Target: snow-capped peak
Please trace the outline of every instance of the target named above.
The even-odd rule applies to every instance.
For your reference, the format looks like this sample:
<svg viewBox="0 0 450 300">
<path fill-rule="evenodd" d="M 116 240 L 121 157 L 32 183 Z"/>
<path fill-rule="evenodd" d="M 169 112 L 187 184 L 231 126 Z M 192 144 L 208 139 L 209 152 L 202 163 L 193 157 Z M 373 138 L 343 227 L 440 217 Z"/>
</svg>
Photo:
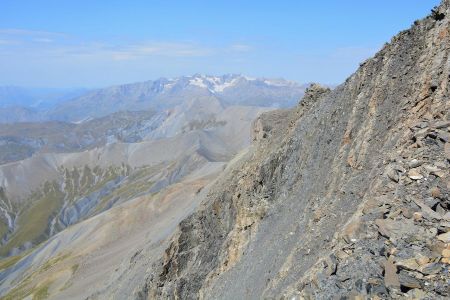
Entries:
<svg viewBox="0 0 450 300">
<path fill-rule="evenodd" d="M 205 83 L 203 78 L 195 77 L 194 78 L 189 80 L 189 84 L 192 85 L 197 86 L 203 88 L 208 88 L 208 87 Z"/>
<path fill-rule="evenodd" d="M 180 77 L 172 79 L 164 79 L 162 91 L 169 91 L 175 86 L 189 86 L 208 90 L 212 93 L 223 93 L 226 89 L 237 86 L 238 84 L 247 82 L 253 84 L 263 84 L 267 86 L 276 87 L 291 86 L 296 85 L 296 83 L 281 79 L 254 78 L 242 75 L 230 74 L 219 76 L 215 76 L 200 74 L 196 74 L 191 76 Z"/>
<path fill-rule="evenodd" d="M 208 89 L 213 93 L 218 93 L 222 92 L 227 88 L 235 86 L 241 79 L 248 80 L 244 76 L 238 75 L 226 75 L 218 77 L 219 76 L 211 76 L 205 75 L 197 74 L 189 78 L 189 85 L 198 87 Z"/>
</svg>

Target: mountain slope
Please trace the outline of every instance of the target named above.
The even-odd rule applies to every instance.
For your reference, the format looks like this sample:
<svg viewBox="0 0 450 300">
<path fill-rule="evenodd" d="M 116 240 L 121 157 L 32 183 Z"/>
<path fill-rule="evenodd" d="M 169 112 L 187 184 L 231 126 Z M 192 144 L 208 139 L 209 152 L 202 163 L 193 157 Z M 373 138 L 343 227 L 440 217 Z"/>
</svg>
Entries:
<svg viewBox="0 0 450 300">
<path fill-rule="evenodd" d="M 37 136 L 41 139 L 45 136 L 47 141 L 43 153 L 37 153 L 31 157 L 20 161 L 0 165 L 0 187 L 3 195 L 0 201 L 1 248 L 0 255 L 17 254 L 41 242 L 67 227 L 143 194 L 153 194 L 208 166 L 225 164 L 239 151 L 249 145 L 250 123 L 260 113 L 268 109 L 255 107 L 230 107 L 226 109 L 216 106 L 212 108 L 209 104 L 202 108 L 197 98 L 191 102 L 195 105 L 190 110 L 184 107 L 176 108 L 167 119 L 151 112 L 114 114 L 110 116 L 81 123 L 77 125 L 69 123 L 46 123 L 9 125 L 5 130 L 15 133 L 18 137 L 30 139 Z M 62 142 L 67 141 L 75 145 L 83 145 L 79 141 L 88 133 L 91 149 L 80 152 L 51 152 L 51 145 L 60 146 Z M 147 137 L 153 131 L 158 131 L 158 139 Z M 117 140 L 133 139 L 134 143 L 125 143 Z M 109 141 L 108 135 L 116 137 L 116 141 Z M 69 128 L 64 131 L 62 125 Z M 78 135 L 81 139 L 73 139 Z"/>
<path fill-rule="evenodd" d="M 33 122 L 40 121 L 42 118 L 41 113 L 36 110 L 35 109 L 21 106 L 14 105 L 12 106 L 4 107 L 0 107 L 0 123 L 4 123 L 9 124 L 7 123 L 24 122 Z"/>
<path fill-rule="evenodd" d="M 202 208 L 182 222 L 164 257 L 149 270 L 146 284 L 137 293 L 138 298 L 178 298 L 251 299 L 299 296 L 324 299 L 345 296 L 393 298 L 401 296 L 439 298 L 449 297 L 448 274 L 448 226 L 449 110 L 450 1 L 446 0 L 431 15 L 398 35 L 373 58 L 363 63 L 358 71 L 332 92 L 314 86 L 295 110 L 274 113 L 261 117 L 256 126 L 258 144 L 248 160 L 225 176 L 212 189 Z"/>
<path fill-rule="evenodd" d="M 51 238 L 12 267 L 0 272 L 0 292 L 5 299 L 19 299 L 31 295 L 39 295 L 44 290 L 58 299 L 76 299 L 94 296 L 103 292 L 120 288 L 124 294 L 118 294 L 116 298 L 126 298 L 131 294 L 134 287 L 131 280 L 121 280 L 122 273 L 129 268 L 128 263 L 132 263 L 137 271 L 132 279 L 137 280 L 137 276 L 145 272 L 147 264 L 134 264 L 141 255 L 145 253 L 146 261 L 160 257 L 167 246 L 167 238 L 172 235 L 178 223 L 195 209 L 208 190 L 208 186 L 221 170 L 221 166 L 210 168 L 209 172 L 202 172 L 200 176 L 192 176 L 156 194 L 141 196 L 87 220 L 70 227 Z"/>
<path fill-rule="evenodd" d="M 167 115 L 163 112 L 159 113 L 152 111 L 126 112 L 117 112 L 104 117 L 86 121 L 78 124 L 63 122 L 52 121 L 42 122 L 25 122 L 8 124 L 4 124 L 0 129 L 0 165 L 10 162 L 22 160 L 30 157 L 39 153 L 67 153 L 87 150 L 113 143 L 114 142 L 138 142 L 143 140 L 148 134 L 159 126 L 163 122 Z"/>
</svg>

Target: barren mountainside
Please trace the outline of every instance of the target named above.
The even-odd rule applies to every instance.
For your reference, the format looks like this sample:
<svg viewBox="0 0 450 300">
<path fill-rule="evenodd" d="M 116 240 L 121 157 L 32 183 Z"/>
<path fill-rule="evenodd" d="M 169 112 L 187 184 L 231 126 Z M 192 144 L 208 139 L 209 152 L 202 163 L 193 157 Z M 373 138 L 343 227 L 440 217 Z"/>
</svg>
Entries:
<svg viewBox="0 0 450 300">
<path fill-rule="evenodd" d="M 312 86 L 299 106 L 292 110 L 271 112 L 259 117 L 255 127 L 256 143 L 246 160 L 221 178 L 211 190 L 201 209 L 183 221 L 161 260 L 148 270 L 146 282 L 137 292 L 137 298 L 206 299 L 312 298 L 317 299 L 345 296 L 392 298 L 402 297 L 425 298 L 449 298 L 449 252 L 450 248 L 449 179 L 450 146 L 449 142 L 450 26 L 450 0 L 445 0 L 427 18 L 416 22 L 412 28 L 397 35 L 374 57 L 368 60 L 343 84 L 332 91 Z"/>
<path fill-rule="evenodd" d="M 96 119 L 79 124 L 59 123 L 30 123 L 11 125 L 4 129 L 10 132 L 14 131 L 22 140 L 29 134 L 29 140 L 38 137 L 37 142 L 46 140 L 33 156 L 20 160 L 0 165 L 0 256 L 16 254 L 35 246 L 68 226 L 144 194 L 154 194 L 188 175 L 209 165 L 216 165 L 217 168 L 228 161 L 237 153 L 250 143 L 250 124 L 257 115 L 268 109 L 257 107 L 233 107 L 215 110 L 208 107 L 199 110 L 198 105 L 195 113 L 184 108 L 167 116 L 150 112 L 119 114 L 106 118 Z M 12 143 L 7 143 L 3 148 L 10 147 Z M 82 149 L 83 141 L 89 142 Z"/>
<path fill-rule="evenodd" d="M 104 117 L 90 120 L 78 124 L 54 121 L 40 122 L 27 122 L 7 124 L 3 124 L 0 128 L 0 164 L 22 160 L 37 154 L 42 153 L 78 152 L 95 148 L 118 141 L 130 143 L 142 141 L 147 134 L 158 127 L 165 119 L 167 113 L 161 112 L 147 111 L 131 112 L 125 111 L 123 112 L 117 112 Z"/>
</svg>

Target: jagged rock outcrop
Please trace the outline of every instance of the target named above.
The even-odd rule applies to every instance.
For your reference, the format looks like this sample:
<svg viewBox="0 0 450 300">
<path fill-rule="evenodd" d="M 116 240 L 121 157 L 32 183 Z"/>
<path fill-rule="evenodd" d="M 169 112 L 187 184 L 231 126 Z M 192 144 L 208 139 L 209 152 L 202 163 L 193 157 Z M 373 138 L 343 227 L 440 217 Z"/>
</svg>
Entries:
<svg viewBox="0 0 450 300">
<path fill-rule="evenodd" d="M 450 298 L 449 277 L 450 223 L 449 183 L 450 39 L 450 0 L 445 0 L 427 18 L 416 22 L 412 28 L 399 34 L 373 58 L 368 60 L 343 84 L 331 92 L 313 85 L 301 104 L 291 110 L 271 112 L 260 117 L 255 124 L 254 136 L 255 144 L 247 159 L 225 174 L 217 183 L 200 209 L 182 222 L 164 257 L 148 271 L 146 283 L 137 289 L 135 296 L 139 298 L 207 299 L 300 298 L 325 299 L 344 296 L 390 298 L 404 297 L 423 298 Z"/>
</svg>

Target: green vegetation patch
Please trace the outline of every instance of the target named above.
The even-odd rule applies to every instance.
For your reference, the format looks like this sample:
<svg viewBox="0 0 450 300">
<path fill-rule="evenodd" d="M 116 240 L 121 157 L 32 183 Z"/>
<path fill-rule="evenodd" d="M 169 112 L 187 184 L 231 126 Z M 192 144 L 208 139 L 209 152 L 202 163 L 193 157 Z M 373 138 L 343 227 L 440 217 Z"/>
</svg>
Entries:
<svg viewBox="0 0 450 300">
<path fill-rule="evenodd" d="M 22 284 L 9 292 L 3 299 L 6 300 L 12 300 L 23 299 L 31 295 L 33 300 L 43 300 L 48 298 L 49 296 L 49 288 L 52 282 L 51 281 L 47 281 L 43 284 L 37 285 L 31 288 L 27 288 L 25 284 L 29 283 L 30 278 L 28 277 Z"/>
<path fill-rule="evenodd" d="M 47 182 L 41 191 L 33 194 L 30 201 L 31 205 L 23 210 L 23 211 L 19 216 L 17 229 L 5 245 L 0 251 L 0 256 L 5 256 L 14 248 L 18 248 L 29 242 L 36 244 L 45 240 L 48 236 L 47 230 L 50 218 L 60 209 L 62 203 L 61 199 L 64 197 L 63 193 L 59 190 L 56 182 Z"/>
<path fill-rule="evenodd" d="M 78 269 L 79 268 L 79 264 L 74 264 L 74 266 L 73 264 L 71 268 L 72 274 L 76 274 L 75 273 Z"/>
<path fill-rule="evenodd" d="M 69 257 L 70 257 L 70 253 L 67 253 L 63 255 L 59 255 L 55 257 L 51 258 L 45 262 L 40 269 L 39 272 L 43 272 L 47 271 L 53 267 L 54 266 L 63 261 Z"/>
<path fill-rule="evenodd" d="M 6 222 L 7 221 L 4 221 L 0 219 L 0 239 L 4 237 L 9 231 L 9 228 Z"/>
<path fill-rule="evenodd" d="M 154 173 L 156 171 L 154 167 L 143 167 L 132 172 L 124 182 L 113 191 L 104 197 L 102 198 L 100 202 L 96 208 L 95 213 L 98 213 L 105 209 L 110 201 L 118 198 L 124 200 L 128 200 L 132 199 L 138 195 L 147 192 L 151 188 L 154 183 L 149 181 L 149 177 L 151 177 Z"/>
<path fill-rule="evenodd" d="M 40 300 L 47 299 L 49 295 L 48 291 L 49 287 L 50 284 L 48 283 L 42 286 L 37 289 L 36 290 L 36 291 L 32 293 L 33 295 L 33 300 Z"/>
<path fill-rule="evenodd" d="M 21 259 L 24 255 L 22 254 L 19 255 L 7 257 L 1 260 L 0 261 L 0 271 L 8 268 L 12 266 Z"/>
<path fill-rule="evenodd" d="M 53 281 L 47 279 L 42 283 L 37 284 L 31 287 L 31 282 L 37 275 L 50 270 L 54 266 L 60 263 L 70 257 L 72 253 L 67 253 L 62 255 L 59 255 L 46 261 L 44 265 L 21 281 L 20 284 L 13 289 L 2 299 L 7 300 L 23 299 L 31 295 L 33 296 L 32 300 L 39 299 L 47 299 L 49 295 L 49 288 Z M 72 266 L 72 273 L 74 273 L 74 266 Z"/>
</svg>

